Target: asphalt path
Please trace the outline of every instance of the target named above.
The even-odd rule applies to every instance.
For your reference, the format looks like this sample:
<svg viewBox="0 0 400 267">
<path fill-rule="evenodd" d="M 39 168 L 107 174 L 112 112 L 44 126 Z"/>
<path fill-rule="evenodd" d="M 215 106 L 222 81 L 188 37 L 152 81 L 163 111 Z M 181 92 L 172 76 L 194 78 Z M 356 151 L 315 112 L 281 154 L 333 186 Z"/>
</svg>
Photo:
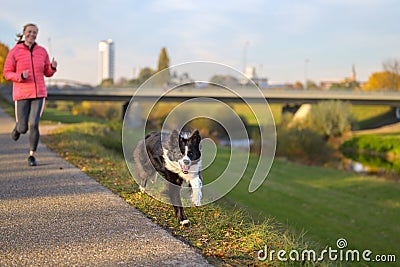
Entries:
<svg viewBox="0 0 400 267">
<path fill-rule="evenodd" d="M 13 120 L 0 109 L 0 266 L 210 266 L 208 262 L 191 247 L 152 222 L 132 206 L 47 148 L 43 143 L 39 144 L 36 158 L 39 165 L 35 167 L 29 167 L 27 161 L 29 149 L 28 136 L 23 134 L 17 142 L 12 140 L 10 134 L 14 124 Z"/>
</svg>

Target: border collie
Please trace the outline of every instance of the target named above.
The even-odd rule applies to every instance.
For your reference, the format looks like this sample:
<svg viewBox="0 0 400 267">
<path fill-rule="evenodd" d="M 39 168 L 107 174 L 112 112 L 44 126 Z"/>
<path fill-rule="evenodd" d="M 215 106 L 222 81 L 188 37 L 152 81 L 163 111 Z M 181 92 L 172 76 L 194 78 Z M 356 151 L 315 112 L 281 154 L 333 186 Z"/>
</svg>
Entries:
<svg viewBox="0 0 400 267">
<path fill-rule="evenodd" d="M 144 140 L 139 142 L 134 152 L 134 161 L 136 174 L 140 181 L 140 191 L 145 192 L 147 181 L 158 172 L 168 181 L 166 192 L 173 206 L 178 222 L 182 225 L 186 225 L 190 223 L 185 214 L 181 200 L 180 190 L 183 183 L 189 184 L 192 190 L 191 201 L 195 206 L 200 206 L 202 194 L 201 157 L 200 144 L 201 138 L 198 130 L 192 131 L 180 131 L 175 130 L 171 133 L 161 132 L 153 132 L 147 135 Z"/>
</svg>

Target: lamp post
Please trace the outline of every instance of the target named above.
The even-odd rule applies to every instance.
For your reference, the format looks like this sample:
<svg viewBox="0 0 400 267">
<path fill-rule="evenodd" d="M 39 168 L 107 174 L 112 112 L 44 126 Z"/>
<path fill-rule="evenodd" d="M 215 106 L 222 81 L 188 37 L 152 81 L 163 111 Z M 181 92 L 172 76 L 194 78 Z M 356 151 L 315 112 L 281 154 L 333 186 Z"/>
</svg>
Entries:
<svg viewBox="0 0 400 267">
<path fill-rule="evenodd" d="M 305 60 L 304 73 L 304 89 L 307 90 L 308 88 L 308 67 L 309 59 L 306 58 Z"/>
</svg>

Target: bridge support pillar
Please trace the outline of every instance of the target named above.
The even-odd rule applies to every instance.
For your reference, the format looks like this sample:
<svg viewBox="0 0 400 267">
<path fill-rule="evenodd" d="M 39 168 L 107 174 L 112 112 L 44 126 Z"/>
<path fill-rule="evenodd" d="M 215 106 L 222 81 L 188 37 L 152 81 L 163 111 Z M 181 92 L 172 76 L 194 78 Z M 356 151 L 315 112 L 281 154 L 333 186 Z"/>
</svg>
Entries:
<svg viewBox="0 0 400 267">
<path fill-rule="evenodd" d="M 397 120 L 400 120 L 400 107 L 396 107 L 398 108 L 395 108 L 395 115 Z"/>
<path fill-rule="evenodd" d="M 128 106 L 129 106 L 129 102 L 130 101 L 126 102 L 122 105 L 122 113 L 121 118 L 123 122 Z"/>
<path fill-rule="evenodd" d="M 122 119 L 124 122 L 128 127 L 133 129 L 142 128 L 144 127 L 144 121 L 142 117 L 142 104 L 138 102 L 132 102 L 130 106 L 129 107 L 129 102 L 126 102 L 122 107 Z"/>
<path fill-rule="evenodd" d="M 291 104 L 293 105 L 287 104 L 282 107 L 282 111 L 281 114 L 287 113 L 288 112 L 294 114 L 300 109 L 301 105 L 297 104 Z"/>
</svg>

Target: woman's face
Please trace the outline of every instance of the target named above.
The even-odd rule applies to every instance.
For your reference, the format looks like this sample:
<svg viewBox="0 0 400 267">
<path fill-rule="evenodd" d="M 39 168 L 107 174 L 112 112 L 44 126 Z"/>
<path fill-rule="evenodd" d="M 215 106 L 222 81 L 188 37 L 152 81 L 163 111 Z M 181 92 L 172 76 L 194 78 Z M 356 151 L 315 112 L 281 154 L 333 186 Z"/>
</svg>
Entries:
<svg viewBox="0 0 400 267">
<path fill-rule="evenodd" d="M 38 31 L 37 27 L 33 26 L 27 26 L 24 32 L 25 42 L 27 45 L 31 45 L 35 42 L 38 32 Z"/>
</svg>

